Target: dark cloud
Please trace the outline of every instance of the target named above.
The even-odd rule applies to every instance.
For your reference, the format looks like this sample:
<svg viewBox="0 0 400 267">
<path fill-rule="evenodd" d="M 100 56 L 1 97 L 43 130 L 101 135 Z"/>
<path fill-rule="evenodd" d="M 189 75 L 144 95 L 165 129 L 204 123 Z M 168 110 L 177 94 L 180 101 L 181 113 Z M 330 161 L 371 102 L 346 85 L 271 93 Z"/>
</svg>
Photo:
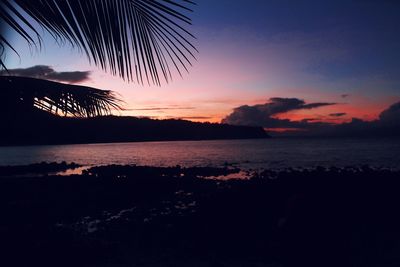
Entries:
<svg viewBox="0 0 400 267">
<path fill-rule="evenodd" d="M 289 111 L 295 110 L 308 109 L 312 109 L 324 106 L 330 105 L 334 105 L 336 103 L 314 103 L 306 104 L 304 100 L 299 99 L 295 98 L 280 98 L 276 97 L 274 98 L 270 98 L 268 103 L 261 105 L 256 105 L 251 107 L 269 115 L 270 116 L 281 113 L 285 113 Z"/>
<path fill-rule="evenodd" d="M 312 109 L 321 107 L 326 106 L 332 105 L 336 105 L 336 103 L 310 103 L 312 104 L 307 104 L 297 109 Z"/>
<path fill-rule="evenodd" d="M 329 115 L 329 116 L 334 117 L 342 117 L 347 115 L 347 113 L 332 113 L 330 114 Z"/>
<path fill-rule="evenodd" d="M 317 118 L 307 118 L 300 121 L 291 121 L 287 119 L 280 119 L 272 116 L 273 115 L 293 110 L 301 109 L 314 108 L 326 105 L 332 105 L 332 103 L 317 103 L 305 104 L 303 100 L 274 98 L 270 101 L 272 102 L 263 105 L 249 106 L 242 106 L 235 109 L 233 113 L 228 116 L 221 122 L 236 125 L 243 125 L 260 126 L 271 129 L 287 129 L 287 131 L 278 134 L 296 136 L 315 136 L 338 137 L 370 137 L 393 136 L 400 137 L 400 102 L 393 104 L 381 113 L 378 119 L 373 121 L 365 121 L 354 117 L 350 122 L 338 124 L 329 122 L 329 117 L 322 122 Z M 331 113 L 330 117 L 341 117 L 347 115 L 346 113 Z"/>
<path fill-rule="evenodd" d="M 394 104 L 387 109 L 382 112 L 379 117 L 381 123 L 384 124 L 400 125 L 400 102 Z"/>
<path fill-rule="evenodd" d="M 400 137 L 400 102 L 399 102 L 392 105 L 381 113 L 378 119 L 373 121 L 366 121 L 357 118 L 353 118 L 350 122 L 346 123 L 338 124 L 321 124 L 316 127 L 310 128 L 310 130 L 296 133 L 289 133 L 292 135 L 320 136 L 337 137 L 388 137 L 386 136 Z"/>
<path fill-rule="evenodd" d="M 89 71 L 76 71 L 72 72 L 54 72 L 48 73 L 45 77 L 46 79 L 58 81 L 63 82 L 76 83 L 85 81 L 89 79 L 90 73 Z"/>
<path fill-rule="evenodd" d="M 268 103 L 260 105 L 250 106 L 246 105 L 235 108 L 233 112 L 222 120 L 222 123 L 237 125 L 260 126 L 268 128 L 302 128 L 308 126 L 308 121 L 295 122 L 285 119 L 279 119 L 272 117 L 275 115 L 295 110 L 312 109 L 335 104 L 336 103 L 327 103 L 323 102 L 313 103 L 307 103 L 303 100 L 295 98 L 271 98 Z"/>
<path fill-rule="evenodd" d="M 4 75 L 19 76 L 50 80 L 69 83 L 77 83 L 82 82 L 88 80 L 90 75 L 90 71 L 83 71 L 63 72 L 59 72 L 55 71 L 52 67 L 44 65 L 37 65 L 32 67 L 26 68 L 12 69 L 0 71 L 0 75 Z"/>
<path fill-rule="evenodd" d="M 346 98 L 350 95 L 348 94 L 342 94 L 341 96 L 342 98 Z"/>
<path fill-rule="evenodd" d="M 378 119 L 373 121 L 364 121 L 360 119 L 353 118 L 351 122 L 332 126 L 334 127 L 320 130 L 320 133 L 324 135 L 337 136 L 372 136 L 376 137 L 381 136 L 400 136 L 400 102 L 399 102 L 392 105 L 381 113 Z"/>
</svg>

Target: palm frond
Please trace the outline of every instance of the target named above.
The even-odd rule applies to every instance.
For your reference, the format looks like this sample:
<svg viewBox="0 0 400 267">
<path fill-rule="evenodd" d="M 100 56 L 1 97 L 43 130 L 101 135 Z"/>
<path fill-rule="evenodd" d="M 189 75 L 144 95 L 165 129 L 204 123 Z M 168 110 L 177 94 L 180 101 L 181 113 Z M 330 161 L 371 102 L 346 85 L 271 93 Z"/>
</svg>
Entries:
<svg viewBox="0 0 400 267">
<path fill-rule="evenodd" d="M 2 0 L 0 7 L 0 19 L 14 31 L 24 38 L 29 45 L 40 46 L 41 42 L 41 35 L 34 25 L 36 23 L 46 29 L 59 43 L 68 42 L 85 53 L 89 60 L 102 69 L 129 81 L 160 85 L 163 79 L 167 82 L 171 81 L 174 70 L 181 75 L 183 69 L 187 71 L 197 51 L 192 43 L 194 36 L 184 27 L 191 24 L 191 20 L 186 14 L 193 12 L 189 7 L 195 3 L 185 0 Z M 5 34 L 0 33 L 0 39 L 3 50 L 5 46 L 13 48 L 12 42 L 6 40 Z M 0 64 L 5 65 L 2 60 Z"/>
<path fill-rule="evenodd" d="M 120 101 L 112 91 L 98 89 L 89 87 L 66 84 L 32 78 L 8 76 L 0 76 L 0 97 L 7 102 L 2 104 L 1 108 L 10 111 L 20 112 L 18 108 L 25 108 L 29 110 L 35 107 L 54 114 L 59 115 L 82 117 L 91 117 L 111 114 L 112 110 L 121 110 Z"/>
</svg>

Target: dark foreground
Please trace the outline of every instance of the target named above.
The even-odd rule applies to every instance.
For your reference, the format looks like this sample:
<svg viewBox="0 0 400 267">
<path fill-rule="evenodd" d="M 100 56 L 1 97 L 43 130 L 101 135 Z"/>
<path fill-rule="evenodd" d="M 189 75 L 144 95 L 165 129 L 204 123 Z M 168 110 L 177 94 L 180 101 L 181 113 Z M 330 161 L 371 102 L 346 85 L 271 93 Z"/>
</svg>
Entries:
<svg viewBox="0 0 400 267">
<path fill-rule="evenodd" d="M 2 266 L 202 266 L 206 267 L 243 266 L 400 266 L 400 173 L 386 170 L 373 170 L 367 167 L 342 169 L 289 170 L 278 172 L 267 171 L 252 175 L 252 179 L 223 181 L 203 178 L 236 173 L 237 169 L 191 168 L 163 168 L 123 166 L 94 167 L 83 174 L 65 177 L 58 176 L 12 177 L 14 173 L 21 174 L 21 170 L 0 168 L 0 204 L 1 216 L 0 225 Z M 43 167 L 37 166 L 29 169 L 30 174 Z"/>
</svg>

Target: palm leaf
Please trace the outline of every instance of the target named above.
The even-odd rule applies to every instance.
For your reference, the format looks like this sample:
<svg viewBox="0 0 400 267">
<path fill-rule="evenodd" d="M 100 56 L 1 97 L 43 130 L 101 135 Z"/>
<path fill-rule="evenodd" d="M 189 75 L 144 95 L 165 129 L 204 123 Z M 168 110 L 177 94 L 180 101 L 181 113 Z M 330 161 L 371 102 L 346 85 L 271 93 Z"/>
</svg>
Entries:
<svg viewBox="0 0 400 267">
<path fill-rule="evenodd" d="M 34 25 L 39 24 L 52 35 L 60 44 L 67 42 L 85 53 L 89 60 L 103 69 L 128 81 L 160 85 L 162 80 L 169 82 L 174 71 L 180 74 L 182 69 L 187 70 L 197 51 L 191 42 L 194 36 L 183 27 L 191 24 L 191 19 L 185 15 L 191 12 L 189 6 L 195 4 L 187 0 L 2 0 L 0 7 L 0 21 L 6 24 L 29 44 L 37 47 L 41 45 L 41 35 Z M 7 46 L 13 48 L 12 43 L 6 40 L 5 34 L 0 33 L 0 54 Z M 0 65 L 4 66 L 4 61 L 0 59 Z"/>
<path fill-rule="evenodd" d="M 120 101 L 112 91 L 104 90 L 88 87 L 60 83 L 44 80 L 24 77 L 0 76 L 0 98 L 7 100 L 1 107 L 5 112 L 11 112 L 16 111 L 22 113 L 18 108 L 27 109 L 28 113 L 35 107 L 54 114 L 58 115 L 62 114 L 66 116 L 85 117 L 90 117 L 110 114 L 114 110 L 121 110 Z"/>
</svg>

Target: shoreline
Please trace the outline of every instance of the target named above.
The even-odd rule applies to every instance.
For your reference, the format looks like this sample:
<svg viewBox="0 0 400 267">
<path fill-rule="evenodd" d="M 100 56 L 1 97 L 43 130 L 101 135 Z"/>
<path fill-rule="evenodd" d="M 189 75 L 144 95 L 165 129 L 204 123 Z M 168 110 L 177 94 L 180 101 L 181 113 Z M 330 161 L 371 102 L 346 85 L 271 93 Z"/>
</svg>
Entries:
<svg viewBox="0 0 400 267">
<path fill-rule="evenodd" d="M 371 166 L 366 164 L 360 165 L 339 167 L 333 166 L 298 167 L 262 168 L 244 168 L 235 163 L 230 163 L 226 162 L 223 166 L 183 166 L 179 165 L 171 166 L 157 166 L 130 164 L 101 164 L 97 165 L 91 164 L 79 164 L 74 162 L 68 163 L 66 161 L 58 162 L 42 162 L 25 165 L 0 165 L 0 178 L 25 177 L 35 177 L 60 176 L 62 177 L 96 175 L 97 172 L 104 172 L 111 176 L 115 175 L 114 171 L 120 169 L 139 169 L 144 168 L 156 170 L 161 173 L 166 170 L 175 170 L 175 172 L 188 172 L 194 174 L 202 173 L 202 170 L 207 170 L 205 175 L 197 175 L 196 178 L 204 179 L 227 180 L 249 180 L 261 177 L 264 179 L 271 179 L 270 175 L 274 176 L 280 173 L 291 172 L 311 172 L 315 171 L 326 172 L 332 171 L 340 173 L 345 171 L 362 172 L 366 170 L 381 172 L 388 172 L 400 173 L 400 169 L 395 168 Z"/>
</svg>

